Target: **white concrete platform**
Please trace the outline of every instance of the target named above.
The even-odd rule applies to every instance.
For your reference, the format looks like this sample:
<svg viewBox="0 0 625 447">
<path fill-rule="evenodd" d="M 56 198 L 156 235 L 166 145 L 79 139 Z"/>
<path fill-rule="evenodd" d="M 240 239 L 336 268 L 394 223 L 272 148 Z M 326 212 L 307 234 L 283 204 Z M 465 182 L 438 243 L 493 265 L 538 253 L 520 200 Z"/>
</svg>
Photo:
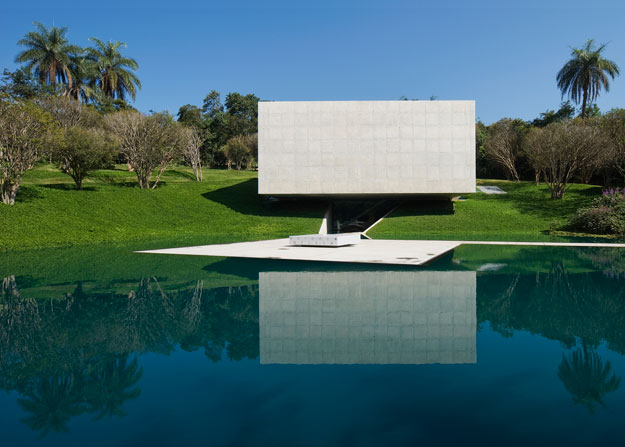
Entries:
<svg viewBox="0 0 625 447">
<path fill-rule="evenodd" d="M 423 265 L 452 250 L 462 243 L 458 241 L 428 241 L 406 240 L 360 240 L 358 244 L 340 247 L 314 247 L 289 245 L 289 238 L 282 239 L 189 247 L 141 251 L 141 253 L 175 254 L 188 255 L 253 258 L 313 261 L 407 265 Z"/>
<path fill-rule="evenodd" d="M 529 242 L 481 241 L 397 240 L 361 240 L 358 244 L 340 247 L 314 247 L 289 245 L 289 238 L 271 240 L 226 244 L 139 251 L 141 253 L 168 254 L 271 259 L 356 263 L 362 263 L 422 266 L 447 253 L 457 247 L 464 244 L 479 245 L 509 245 L 532 246 L 625 248 L 625 244 L 607 243 Z"/>
</svg>

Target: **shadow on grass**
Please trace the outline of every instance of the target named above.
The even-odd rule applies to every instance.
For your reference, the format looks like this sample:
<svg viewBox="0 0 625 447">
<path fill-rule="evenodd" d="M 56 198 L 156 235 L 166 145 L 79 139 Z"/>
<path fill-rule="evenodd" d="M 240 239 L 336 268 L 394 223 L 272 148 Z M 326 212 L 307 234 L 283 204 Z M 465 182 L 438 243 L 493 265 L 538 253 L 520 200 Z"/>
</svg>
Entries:
<svg viewBox="0 0 625 447">
<path fill-rule="evenodd" d="M 171 169 L 166 171 L 165 170 L 164 176 L 175 177 L 187 179 L 194 181 L 196 181 L 195 175 L 191 172 L 183 171 L 175 169 Z"/>
<path fill-rule="evenodd" d="M 202 194 L 207 199 L 216 202 L 242 214 L 260 216 L 299 217 L 306 217 L 321 218 L 328 204 L 324 201 L 313 199 L 304 199 L 282 200 L 271 202 L 258 194 L 258 183 L 257 179 L 252 179 Z"/>
<path fill-rule="evenodd" d="M 40 186 L 44 188 L 66 191 L 76 191 L 77 189 L 74 183 L 58 183 L 56 184 L 45 184 Z M 83 184 L 82 191 L 95 191 L 98 189 L 94 186 L 90 186 Z"/>
<path fill-rule="evenodd" d="M 16 202 L 21 203 L 28 202 L 33 200 L 42 198 L 43 197 L 39 191 L 35 187 L 27 186 L 20 186 L 15 199 Z"/>
</svg>

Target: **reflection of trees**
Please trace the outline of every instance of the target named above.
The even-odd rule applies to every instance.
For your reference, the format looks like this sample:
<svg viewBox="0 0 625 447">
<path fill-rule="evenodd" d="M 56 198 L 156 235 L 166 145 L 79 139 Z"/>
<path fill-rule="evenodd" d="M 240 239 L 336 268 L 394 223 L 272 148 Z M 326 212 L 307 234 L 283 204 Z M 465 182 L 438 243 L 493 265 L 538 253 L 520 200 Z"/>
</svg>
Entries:
<svg viewBox="0 0 625 447">
<path fill-rule="evenodd" d="M 613 278 L 625 278 L 625 251 L 619 248 L 586 248 L 581 250 L 577 250 L 577 255 L 582 259 L 586 259 L 591 261 L 593 266 L 601 270 L 606 277 Z"/>
<path fill-rule="evenodd" d="M 617 277 L 607 278 L 601 272 L 583 273 L 569 273 L 563 262 L 554 262 L 548 272 L 531 275 L 486 275 L 478 277 L 478 294 L 477 309 L 479 322 L 489 321 L 493 330 L 510 337 L 515 330 L 524 330 L 559 341 L 568 347 L 576 346 L 578 339 L 582 341 L 582 347 L 563 357 L 558 370 L 558 376 L 577 404 L 582 404 L 592 413 L 596 404 L 603 405 L 603 397 L 608 393 L 617 389 L 621 380 L 613 373 L 609 362 L 603 362 L 593 349 L 605 340 L 611 349 L 625 354 L 625 292 L 622 281 Z"/>
<path fill-rule="evenodd" d="M 625 354 L 625 290 L 622 279 L 614 278 L 606 278 L 601 272 L 579 273 L 569 273 L 562 262 L 554 262 L 548 272 L 528 275 L 507 275 L 496 274 L 478 276 L 478 291 L 477 310 L 479 322 L 489 321 L 493 329 L 505 335 L 509 335 L 515 330 L 525 330 L 561 342 L 568 347 L 573 347 L 578 339 L 582 339 L 590 347 L 594 347 L 605 341 L 611 349 Z"/>
<path fill-rule="evenodd" d="M 151 351 L 167 353 L 173 348 L 171 341 L 168 336 L 171 328 L 167 327 L 172 323 L 173 305 L 170 296 L 164 292 L 156 278 L 142 278 L 136 291 L 131 291 L 127 299 L 128 304 L 125 313 L 125 329 L 126 343 L 136 350 L 149 346 Z"/>
<path fill-rule="evenodd" d="M 574 403 L 584 405 L 590 413 L 594 413 L 594 405 L 599 404 L 604 407 L 603 397 L 608 393 L 616 390 L 620 384 L 620 379 L 614 373 L 610 377 L 611 371 L 611 365 L 609 361 L 604 364 L 596 352 L 588 350 L 584 343 L 583 349 L 577 349 L 570 353 L 568 358 L 563 355 L 562 361 L 558 369 L 558 376 L 564 385 L 568 392 L 572 395 Z"/>
<path fill-rule="evenodd" d="M 0 388 L 18 391 L 22 396 L 19 401 L 27 415 L 23 420 L 28 426 L 44 435 L 49 431 L 65 431 L 72 416 L 91 412 L 96 420 L 106 417 L 123 415 L 123 402 L 139 397 L 140 391 L 138 385 L 142 372 L 135 352 L 169 352 L 179 345 L 186 350 L 204 349 L 206 356 L 215 361 L 219 360 L 224 350 L 230 359 L 253 358 L 258 357 L 258 286 L 228 287 L 205 289 L 202 280 L 171 286 L 153 277 L 142 278 L 130 293 L 126 290 L 102 292 L 91 291 L 79 282 L 71 293 L 63 293 L 59 299 L 32 299 L 24 297 L 18 287 L 19 278 L 9 277 L 0 281 Z"/>
</svg>

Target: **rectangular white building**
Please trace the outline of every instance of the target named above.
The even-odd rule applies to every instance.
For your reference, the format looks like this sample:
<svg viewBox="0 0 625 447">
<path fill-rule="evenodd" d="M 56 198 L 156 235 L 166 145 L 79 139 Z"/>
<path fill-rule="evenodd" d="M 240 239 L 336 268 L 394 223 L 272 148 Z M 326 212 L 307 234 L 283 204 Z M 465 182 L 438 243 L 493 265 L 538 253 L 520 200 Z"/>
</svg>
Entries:
<svg viewBox="0 0 625 447">
<path fill-rule="evenodd" d="M 259 102 L 259 194 L 281 196 L 313 195 L 318 196 L 413 195 L 451 195 L 475 192 L 475 101 L 303 101 L 299 102 Z"/>
</svg>

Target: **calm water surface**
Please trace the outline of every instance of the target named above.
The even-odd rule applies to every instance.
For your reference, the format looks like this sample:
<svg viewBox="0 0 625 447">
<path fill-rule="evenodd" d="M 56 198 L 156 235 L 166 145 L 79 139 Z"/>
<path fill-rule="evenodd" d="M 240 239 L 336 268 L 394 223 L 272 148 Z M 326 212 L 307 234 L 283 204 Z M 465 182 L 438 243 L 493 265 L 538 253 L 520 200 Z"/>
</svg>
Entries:
<svg viewBox="0 0 625 447">
<path fill-rule="evenodd" d="M 625 254 L 617 249 L 564 249 L 464 246 L 425 269 L 142 255 L 119 248 L 77 249 L 6 255 L 0 263 L 0 427 L 1 445 L 401 445 L 622 444 L 625 399 Z"/>
</svg>

